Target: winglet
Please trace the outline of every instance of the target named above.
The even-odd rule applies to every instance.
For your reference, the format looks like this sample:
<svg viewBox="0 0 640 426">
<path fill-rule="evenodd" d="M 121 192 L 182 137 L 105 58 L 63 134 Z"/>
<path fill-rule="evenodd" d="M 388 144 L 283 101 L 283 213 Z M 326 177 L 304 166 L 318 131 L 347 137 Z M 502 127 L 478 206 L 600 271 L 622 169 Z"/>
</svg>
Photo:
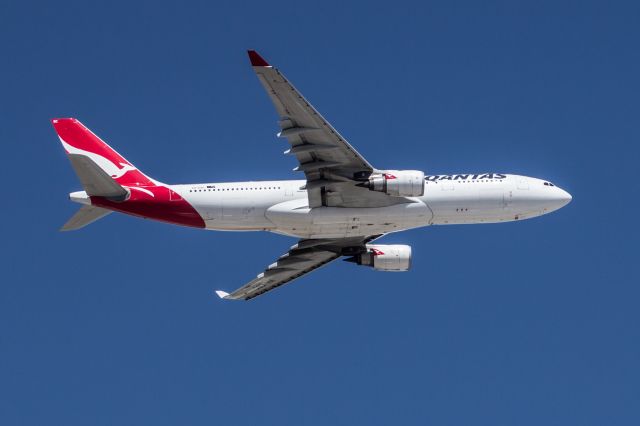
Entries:
<svg viewBox="0 0 640 426">
<path fill-rule="evenodd" d="M 222 299 L 228 298 L 226 297 L 229 296 L 229 293 L 226 292 L 221 290 L 216 290 L 215 292 L 219 298 L 220 297 Z"/>
<path fill-rule="evenodd" d="M 250 59 L 251 65 L 255 67 L 270 67 L 271 65 L 254 50 L 248 50 L 248 54 Z"/>
</svg>

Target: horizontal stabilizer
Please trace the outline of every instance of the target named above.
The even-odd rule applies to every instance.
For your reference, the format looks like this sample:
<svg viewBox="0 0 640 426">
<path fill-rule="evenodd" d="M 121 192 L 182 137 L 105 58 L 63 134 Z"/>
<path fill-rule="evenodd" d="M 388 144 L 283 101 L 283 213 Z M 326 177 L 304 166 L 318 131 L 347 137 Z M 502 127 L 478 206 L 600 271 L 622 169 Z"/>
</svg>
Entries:
<svg viewBox="0 0 640 426">
<path fill-rule="evenodd" d="M 91 159 L 88 156 L 80 154 L 68 154 L 69 159 L 84 189 L 89 196 L 102 196 L 117 201 L 122 201 L 126 199 L 129 193 L 127 189 L 120 185 Z"/>
<path fill-rule="evenodd" d="M 87 205 L 81 208 L 75 215 L 70 218 L 67 222 L 60 230 L 63 231 L 69 231 L 76 230 L 82 228 L 107 215 L 112 212 L 112 211 L 98 207 Z"/>
</svg>

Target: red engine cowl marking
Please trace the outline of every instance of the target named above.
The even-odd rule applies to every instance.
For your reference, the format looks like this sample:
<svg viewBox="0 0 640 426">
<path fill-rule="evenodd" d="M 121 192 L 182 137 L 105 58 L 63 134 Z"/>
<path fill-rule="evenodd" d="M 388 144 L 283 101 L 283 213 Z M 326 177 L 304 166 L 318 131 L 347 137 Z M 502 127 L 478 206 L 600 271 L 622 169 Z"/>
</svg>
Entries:
<svg viewBox="0 0 640 426">
<path fill-rule="evenodd" d="M 117 202 L 111 201 L 103 197 L 91 197 L 92 204 L 101 207 L 145 218 L 191 227 L 204 228 L 205 224 L 204 220 L 190 204 L 176 193 L 168 188 L 163 186 L 148 186 L 146 187 L 130 187 L 130 198 L 123 202 Z"/>
</svg>

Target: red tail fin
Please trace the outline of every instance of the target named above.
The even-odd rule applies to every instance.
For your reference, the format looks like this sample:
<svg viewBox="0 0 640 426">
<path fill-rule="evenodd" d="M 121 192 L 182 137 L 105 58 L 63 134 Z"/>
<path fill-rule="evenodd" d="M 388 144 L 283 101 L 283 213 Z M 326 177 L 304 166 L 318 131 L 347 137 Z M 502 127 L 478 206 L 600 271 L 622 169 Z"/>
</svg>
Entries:
<svg viewBox="0 0 640 426">
<path fill-rule="evenodd" d="M 119 184 L 126 186 L 154 186 L 156 183 L 140 171 L 92 132 L 75 118 L 56 118 L 51 121 L 65 150 L 69 154 L 76 154 L 85 156 L 89 158 Z"/>
</svg>

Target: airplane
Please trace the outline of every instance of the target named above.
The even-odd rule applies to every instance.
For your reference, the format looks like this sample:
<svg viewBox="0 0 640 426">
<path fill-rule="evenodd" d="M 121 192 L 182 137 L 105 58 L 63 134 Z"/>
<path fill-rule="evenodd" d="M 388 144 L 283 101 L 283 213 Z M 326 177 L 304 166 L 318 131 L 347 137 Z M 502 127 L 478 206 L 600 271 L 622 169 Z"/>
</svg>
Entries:
<svg viewBox="0 0 640 426">
<path fill-rule="evenodd" d="M 411 265 L 412 249 L 408 245 L 376 243 L 385 234 L 433 225 L 497 223 L 528 219 L 560 209 L 572 200 L 570 194 L 547 180 L 504 173 L 465 173 L 430 176 L 419 170 L 391 170 L 375 168 L 325 119 L 281 73 L 254 50 L 248 50 L 250 63 L 276 109 L 280 131 L 276 136 L 287 140 L 289 147 L 284 153 L 294 157 L 299 165 L 292 170 L 304 173 L 305 178 L 297 180 L 233 182 L 169 185 L 149 177 L 113 149 L 75 118 L 55 118 L 52 124 L 84 190 L 69 194 L 70 200 L 83 206 L 63 227 L 62 232 L 79 229 L 115 211 L 126 214 L 184 226 L 213 230 L 240 231 L 267 231 L 297 238 L 298 242 L 254 279 L 230 293 L 222 290 L 215 291 L 220 298 L 249 300 L 294 280 L 339 258 L 380 271 L 408 271 Z"/>
</svg>

